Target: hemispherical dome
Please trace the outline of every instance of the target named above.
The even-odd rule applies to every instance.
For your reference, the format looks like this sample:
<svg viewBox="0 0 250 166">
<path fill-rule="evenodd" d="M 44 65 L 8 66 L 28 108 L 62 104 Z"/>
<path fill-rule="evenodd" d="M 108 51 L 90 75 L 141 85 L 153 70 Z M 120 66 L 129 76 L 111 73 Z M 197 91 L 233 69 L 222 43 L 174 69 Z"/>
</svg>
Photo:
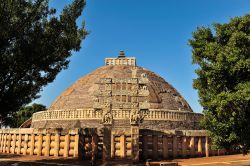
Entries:
<svg viewBox="0 0 250 166">
<path fill-rule="evenodd" d="M 99 68 L 96 70 L 81 78 L 77 81 L 60 95 L 54 102 L 50 107 L 49 110 L 69 110 L 74 109 L 93 108 L 94 101 L 95 97 L 94 93 L 99 89 L 98 84 L 95 83 L 101 78 L 132 78 L 132 71 L 135 67 L 137 71 L 135 76 L 140 77 L 144 72 L 147 76 L 149 81 L 148 85 L 149 95 L 147 100 L 150 105 L 149 109 L 157 109 L 178 110 L 192 112 L 192 110 L 188 104 L 182 96 L 178 93 L 176 89 L 174 88 L 162 78 L 156 74 L 146 69 L 141 67 L 137 67 L 129 65 L 109 65 Z"/>
</svg>

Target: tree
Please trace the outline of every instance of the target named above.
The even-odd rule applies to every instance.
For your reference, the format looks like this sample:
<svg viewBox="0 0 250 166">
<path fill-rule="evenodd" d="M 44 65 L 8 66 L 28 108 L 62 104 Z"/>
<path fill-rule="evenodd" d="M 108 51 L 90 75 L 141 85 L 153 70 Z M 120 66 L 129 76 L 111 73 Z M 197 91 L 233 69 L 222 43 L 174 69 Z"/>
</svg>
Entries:
<svg viewBox="0 0 250 166">
<path fill-rule="evenodd" d="M 8 123 L 9 127 L 17 128 L 21 126 L 24 122 L 32 117 L 33 113 L 35 113 L 39 111 L 44 111 L 46 110 L 46 106 L 45 106 L 41 104 L 37 104 L 35 103 L 30 106 L 27 106 L 23 107 L 12 116 L 8 118 Z"/>
<path fill-rule="evenodd" d="M 202 124 L 209 132 L 216 148 L 229 148 L 234 146 L 239 147 L 245 152 L 250 146 L 250 15 L 244 15 L 246 16 L 232 18 L 229 23 L 219 24 L 218 22 L 211 27 L 199 27 L 193 34 L 192 39 L 188 40 L 192 48 L 192 53 L 193 63 L 198 65 L 196 72 L 198 76 L 193 83 L 194 88 L 198 90 L 199 100 L 204 109 L 204 119 L 202 120 Z"/>
<path fill-rule="evenodd" d="M 80 16 L 85 5 L 85 0 L 75 0 L 69 5 L 65 7 L 59 16 L 55 16 L 56 10 L 48 7 L 48 1 L 40 0 L 0 0 L 0 122 L 3 122 L 6 117 L 16 112 L 23 106 L 29 103 L 40 96 L 38 94 L 44 86 L 53 81 L 58 73 L 63 69 L 67 68 L 72 51 L 79 51 L 81 42 L 87 34 L 86 29 L 85 31 L 83 23 L 81 27 L 77 27 L 76 20 Z"/>
</svg>

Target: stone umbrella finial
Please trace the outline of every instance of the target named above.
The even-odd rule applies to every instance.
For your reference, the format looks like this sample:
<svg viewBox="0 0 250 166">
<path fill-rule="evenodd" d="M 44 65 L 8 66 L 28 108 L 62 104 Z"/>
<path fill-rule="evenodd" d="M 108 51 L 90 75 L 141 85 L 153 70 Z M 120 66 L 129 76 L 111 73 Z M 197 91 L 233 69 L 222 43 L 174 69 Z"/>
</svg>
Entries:
<svg viewBox="0 0 250 166">
<path fill-rule="evenodd" d="M 119 58 L 125 58 L 125 54 L 124 51 L 120 51 L 118 57 Z"/>
</svg>

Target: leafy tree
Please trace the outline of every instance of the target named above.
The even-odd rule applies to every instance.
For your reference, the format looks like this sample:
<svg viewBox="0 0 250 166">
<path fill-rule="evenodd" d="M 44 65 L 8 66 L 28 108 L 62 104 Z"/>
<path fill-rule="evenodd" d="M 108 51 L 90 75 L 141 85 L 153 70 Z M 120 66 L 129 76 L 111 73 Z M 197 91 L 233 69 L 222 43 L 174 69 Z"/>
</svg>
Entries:
<svg viewBox="0 0 250 166">
<path fill-rule="evenodd" d="M 193 33 L 193 37 L 188 41 L 192 48 L 192 53 L 193 63 L 199 66 L 196 71 L 198 78 L 194 80 L 193 85 L 198 91 L 200 102 L 204 109 L 204 114 L 205 116 L 202 122 L 203 126 L 209 131 L 214 144 L 218 148 L 228 148 L 235 146 L 239 147 L 243 150 L 244 154 L 250 145 L 250 15 L 244 15 L 246 16 L 232 18 L 229 23 L 219 24 L 218 22 L 211 27 L 200 27 Z"/>
<path fill-rule="evenodd" d="M 33 105 L 29 106 L 27 106 L 23 107 L 12 116 L 10 117 L 8 117 L 8 123 L 9 127 L 12 127 L 17 128 L 21 126 L 25 121 L 31 118 L 33 113 L 40 111 L 42 111 L 46 110 L 46 106 L 42 105 L 43 104 L 38 104 L 34 103 Z"/>
<path fill-rule="evenodd" d="M 80 16 L 85 5 L 85 0 L 74 0 L 70 5 L 66 6 L 60 14 L 56 16 L 56 10 L 48 7 L 48 0 L 0 0 L 0 125 L 7 116 L 16 112 L 23 106 L 29 103 L 34 99 L 39 98 L 38 94 L 41 90 L 42 87 L 53 81 L 58 73 L 63 69 L 67 68 L 72 51 L 79 51 L 81 42 L 87 34 L 86 30 L 84 28 L 84 23 L 80 28 L 76 24 L 76 19 Z"/>
</svg>

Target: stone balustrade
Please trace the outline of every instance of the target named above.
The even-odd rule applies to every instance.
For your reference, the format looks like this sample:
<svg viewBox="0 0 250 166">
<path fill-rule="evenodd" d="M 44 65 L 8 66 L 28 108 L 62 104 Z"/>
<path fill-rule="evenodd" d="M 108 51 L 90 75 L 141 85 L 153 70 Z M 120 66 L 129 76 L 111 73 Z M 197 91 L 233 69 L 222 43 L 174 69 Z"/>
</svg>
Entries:
<svg viewBox="0 0 250 166">
<path fill-rule="evenodd" d="M 168 111 L 164 110 L 154 109 L 150 109 L 150 111 L 146 114 L 144 119 L 147 120 L 165 120 L 180 121 L 184 121 L 188 120 L 199 121 L 203 116 L 203 114 L 190 112 L 183 111 L 167 110 Z"/>
<path fill-rule="evenodd" d="M 0 153 L 10 153 L 20 155 L 30 155 L 45 156 L 50 157 L 48 156 L 61 157 L 78 157 L 79 135 L 79 129 L 62 130 L 60 129 L 45 129 L 23 128 L 17 128 L 15 129 L 0 129 Z"/>
<path fill-rule="evenodd" d="M 114 65 L 123 65 L 136 66 L 136 58 L 134 57 L 121 57 L 117 58 L 107 58 L 105 59 L 105 63 L 107 66 Z"/>
<path fill-rule="evenodd" d="M 32 121 L 51 120 L 63 120 L 82 119 L 102 119 L 103 117 L 103 112 L 101 111 L 96 111 L 93 109 L 76 109 L 74 110 L 58 110 L 44 111 L 38 112 L 33 114 Z M 184 111 L 171 110 L 157 109 L 149 109 L 149 111 L 144 112 L 144 120 L 158 120 L 183 121 L 189 120 L 194 121 L 198 121 L 204 116 L 202 115 L 203 114 Z M 118 109 L 112 109 L 113 119 L 129 119 L 130 117 L 130 110 Z"/>
</svg>

